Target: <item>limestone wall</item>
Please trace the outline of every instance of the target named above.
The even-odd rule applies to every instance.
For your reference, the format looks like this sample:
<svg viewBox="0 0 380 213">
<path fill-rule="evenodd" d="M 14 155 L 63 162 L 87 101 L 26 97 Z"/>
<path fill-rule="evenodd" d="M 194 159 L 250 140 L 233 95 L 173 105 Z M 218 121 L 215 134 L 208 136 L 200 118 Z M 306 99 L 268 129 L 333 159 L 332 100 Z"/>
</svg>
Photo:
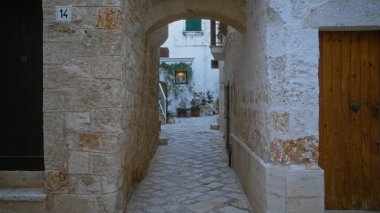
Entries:
<svg viewBox="0 0 380 213">
<path fill-rule="evenodd" d="M 158 133 L 159 127 L 157 106 L 158 64 L 157 43 L 147 42 L 142 21 L 145 13 L 144 1 L 113 1 L 105 0 L 103 1 L 43 1 L 44 23 L 44 132 L 46 179 L 45 183 L 48 194 L 48 210 L 55 212 L 122 212 L 133 187 L 145 174 L 158 143 Z M 55 18 L 55 6 L 72 4 L 73 18 L 70 23 L 56 23 Z"/>
<path fill-rule="evenodd" d="M 303 19 L 304 7 L 300 3 L 294 2 L 286 4 L 280 1 L 269 1 L 268 6 L 266 11 L 268 19 L 267 31 L 266 35 L 267 39 L 266 55 L 268 71 L 270 92 L 269 99 L 271 105 L 269 109 L 268 115 L 270 123 L 270 138 L 269 142 L 270 152 L 270 161 L 285 165 L 296 164 L 317 164 L 318 156 L 318 95 L 319 91 L 318 82 L 318 55 L 319 51 L 318 34 L 318 29 L 312 29 L 303 27 Z"/>
<path fill-rule="evenodd" d="M 53 1 L 43 1 L 44 27 L 44 131 L 46 187 L 49 197 L 48 208 L 52 211 L 90 211 L 96 209 L 108 209 L 112 211 L 121 206 L 114 197 L 119 196 L 121 182 L 117 181 L 121 175 L 123 154 L 121 147 L 123 140 L 122 124 L 123 86 L 121 79 L 124 67 L 122 47 L 122 30 L 123 26 L 122 15 L 123 6 L 121 1 L 103 1 L 93 4 L 80 1 L 71 3 L 73 7 L 73 20 L 69 23 L 55 23 L 55 5 L 67 5 L 69 2 Z"/>
<path fill-rule="evenodd" d="M 319 92 L 318 77 L 319 42 L 318 35 L 318 30 L 346 30 L 379 29 L 379 3 L 370 0 L 357 2 L 339 3 L 335 1 L 312 1 L 251 0 L 247 2 L 247 29 L 242 35 L 232 30 L 225 48 L 225 62 L 222 84 L 231 84 L 231 120 L 232 164 L 239 177 L 244 189 L 247 194 L 255 212 L 323 212 L 324 208 L 323 181 L 323 172 L 318 166 L 318 96 Z"/>
<path fill-rule="evenodd" d="M 146 0 L 150 3 L 148 7 L 146 19 L 144 20 L 145 26 L 145 30 L 150 33 L 157 29 L 174 21 L 187 18 L 200 18 L 218 20 L 223 20 L 224 22 L 234 26 L 239 30 L 243 31 L 245 28 L 244 12 L 245 0 L 206 0 L 208 1 L 200 0 L 191 1 L 185 0 Z"/>
<path fill-rule="evenodd" d="M 270 123 L 270 157 L 270 161 L 286 165 L 297 164 L 308 164 L 317 165 L 318 159 L 318 103 L 319 86 L 318 81 L 319 45 L 318 36 L 318 30 L 360 30 L 379 29 L 380 17 L 379 9 L 380 5 L 379 1 L 348 1 L 344 3 L 335 1 L 296 1 L 286 2 L 278 0 L 270 0 L 267 6 L 266 13 L 268 20 L 266 36 L 266 55 L 268 71 L 270 94 L 269 92 L 270 111 L 268 115 Z"/>
<path fill-rule="evenodd" d="M 267 113 L 268 109 L 268 78 L 266 69 L 265 46 L 266 43 L 265 38 L 266 28 L 265 21 L 265 1 L 247 1 L 247 28 L 246 33 L 242 34 L 229 28 L 229 33 L 226 39 L 224 55 L 225 61 L 221 74 L 222 86 L 230 85 L 230 99 L 231 131 L 230 140 L 232 148 L 232 166 L 238 175 L 244 190 L 248 197 L 254 212 L 267 212 L 267 192 L 266 188 L 268 183 L 266 179 L 267 170 L 264 164 L 269 158 L 269 152 L 266 144 L 269 139 L 269 134 Z M 223 113 L 225 110 L 224 104 L 221 104 Z M 225 117 L 222 113 L 220 121 Z M 220 96 L 224 97 L 225 93 Z"/>
</svg>

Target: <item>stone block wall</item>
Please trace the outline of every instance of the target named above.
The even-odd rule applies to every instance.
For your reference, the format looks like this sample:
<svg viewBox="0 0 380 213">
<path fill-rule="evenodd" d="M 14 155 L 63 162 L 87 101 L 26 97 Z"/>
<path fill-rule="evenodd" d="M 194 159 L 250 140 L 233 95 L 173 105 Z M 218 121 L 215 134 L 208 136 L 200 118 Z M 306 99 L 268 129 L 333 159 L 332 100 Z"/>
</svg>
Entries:
<svg viewBox="0 0 380 213">
<path fill-rule="evenodd" d="M 318 33 L 318 29 L 312 29 L 303 27 L 304 16 L 307 6 L 296 2 L 285 4 L 279 1 L 268 1 L 267 14 L 268 19 L 267 32 L 267 46 L 266 50 L 267 58 L 268 73 L 270 81 L 269 86 L 271 92 L 269 98 L 272 105 L 268 114 L 270 125 L 270 160 L 276 162 L 286 165 L 303 163 L 316 165 L 318 160 L 318 96 L 319 92 L 318 79 L 318 56 L 319 52 Z"/>
<path fill-rule="evenodd" d="M 122 14 L 123 6 L 122 1 L 102 1 L 95 3 L 80 1 L 43 1 L 44 23 L 44 42 L 43 46 L 44 56 L 44 135 L 45 161 L 45 186 L 48 193 L 47 210 L 55 212 L 73 212 L 77 211 L 90 212 L 96 209 L 102 209 L 106 212 L 114 212 L 121 207 L 122 203 L 115 198 L 120 197 L 120 188 L 122 184 L 123 152 L 122 147 L 124 134 L 122 130 L 123 83 L 121 79 L 124 69 L 122 32 L 123 28 Z M 73 20 L 68 23 L 56 23 L 55 18 L 55 6 L 59 6 L 72 4 L 73 10 Z"/>
<path fill-rule="evenodd" d="M 158 95 L 158 63 L 157 44 L 149 43 L 144 33 L 143 21 L 145 12 L 144 1 L 121 0 L 87 1 L 60 1 L 43 1 L 44 23 L 44 110 L 45 186 L 48 193 L 47 210 L 54 212 L 123 212 L 129 196 L 133 188 L 144 176 L 158 144 L 158 111 L 156 103 Z M 55 6 L 62 6 L 72 4 L 73 17 L 71 22 L 59 23 L 55 21 Z"/>
</svg>

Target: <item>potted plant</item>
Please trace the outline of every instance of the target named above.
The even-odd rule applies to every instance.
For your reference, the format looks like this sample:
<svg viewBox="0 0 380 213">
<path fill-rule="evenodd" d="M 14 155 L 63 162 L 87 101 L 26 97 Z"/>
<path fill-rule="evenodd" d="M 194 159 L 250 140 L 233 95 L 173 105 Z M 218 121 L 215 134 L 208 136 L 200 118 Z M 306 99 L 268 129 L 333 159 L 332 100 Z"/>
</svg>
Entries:
<svg viewBox="0 0 380 213">
<path fill-rule="evenodd" d="M 177 110 L 177 117 L 187 117 L 187 112 L 188 110 L 187 105 L 188 107 L 188 102 L 186 98 L 182 98 L 176 110 Z"/>
<path fill-rule="evenodd" d="M 206 100 L 205 98 L 205 94 L 202 92 L 193 92 L 193 97 L 191 101 L 190 100 L 191 108 L 191 116 L 195 117 L 199 117 L 200 115 L 200 111 L 202 106 L 204 106 Z"/>
<path fill-rule="evenodd" d="M 173 119 L 174 116 L 172 112 L 168 111 L 167 110 L 166 117 L 166 123 L 174 123 L 174 117 Z"/>
</svg>

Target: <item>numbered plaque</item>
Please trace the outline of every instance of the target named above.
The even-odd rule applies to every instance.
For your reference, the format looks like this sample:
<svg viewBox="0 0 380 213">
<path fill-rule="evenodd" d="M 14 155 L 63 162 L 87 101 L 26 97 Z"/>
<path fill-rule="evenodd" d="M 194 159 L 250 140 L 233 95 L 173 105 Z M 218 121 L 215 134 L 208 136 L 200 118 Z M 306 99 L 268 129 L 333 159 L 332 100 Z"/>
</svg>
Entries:
<svg viewBox="0 0 380 213">
<path fill-rule="evenodd" d="M 56 21 L 61 22 L 70 22 L 72 19 L 72 6 L 70 5 L 68 6 L 56 6 Z"/>
</svg>

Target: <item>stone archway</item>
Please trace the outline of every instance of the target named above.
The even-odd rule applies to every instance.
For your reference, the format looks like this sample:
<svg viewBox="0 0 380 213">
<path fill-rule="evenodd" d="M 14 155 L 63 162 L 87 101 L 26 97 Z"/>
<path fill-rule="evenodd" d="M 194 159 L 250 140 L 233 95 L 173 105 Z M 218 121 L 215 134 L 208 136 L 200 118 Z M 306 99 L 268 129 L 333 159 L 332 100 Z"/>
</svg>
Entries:
<svg viewBox="0 0 380 213">
<path fill-rule="evenodd" d="M 327 0 L 326 5 L 304 1 L 232 0 L 133 0 L 73 1 L 70 6 L 72 10 L 72 21 L 63 23 L 56 21 L 54 12 L 57 6 L 65 6 L 66 1 L 43 0 L 43 115 L 45 174 L 45 190 L 50 198 L 45 202 L 52 212 L 88 212 L 92 211 L 121 212 L 134 186 L 144 175 L 157 145 L 158 134 L 157 107 L 154 101 L 157 94 L 157 82 L 158 48 L 165 33 L 157 29 L 175 20 L 194 17 L 220 20 L 240 31 L 225 50 L 231 64 L 226 63 L 230 76 L 231 93 L 233 98 L 233 117 L 232 134 L 235 163 L 234 167 L 248 196 L 257 212 L 323 212 L 323 173 L 316 162 L 318 153 L 318 30 L 324 27 L 351 26 L 379 26 L 379 5 L 370 0 L 357 1 L 351 0 L 344 4 Z M 360 16 L 351 17 L 356 11 L 362 11 Z"/>
<path fill-rule="evenodd" d="M 145 25 L 145 31 L 148 35 L 155 30 L 171 22 L 185 18 L 198 18 L 219 20 L 233 27 L 242 33 L 246 28 L 245 15 L 245 1 L 241 0 L 206 0 L 208 1 L 200 0 L 195 1 L 181 0 L 162 0 L 160 1 L 151 1 L 144 21 Z"/>
</svg>

